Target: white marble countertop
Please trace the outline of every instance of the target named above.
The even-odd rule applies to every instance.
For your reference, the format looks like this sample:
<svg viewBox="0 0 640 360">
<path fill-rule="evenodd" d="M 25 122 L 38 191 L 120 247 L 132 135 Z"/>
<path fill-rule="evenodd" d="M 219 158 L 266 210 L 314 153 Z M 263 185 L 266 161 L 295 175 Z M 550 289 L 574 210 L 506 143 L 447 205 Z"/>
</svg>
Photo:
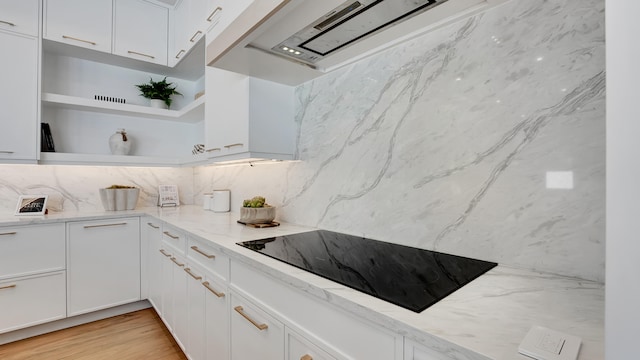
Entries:
<svg viewBox="0 0 640 360">
<path fill-rule="evenodd" d="M 422 312 L 418 314 L 236 245 L 236 242 L 314 230 L 313 228 L 283 223 L 279 227 L 256 229 L 237 224 L 238 213 L 214 213 L 195 206 L 182 206 L 177 208 L 143 208 L 135 211 L 55 214 L 33 218 L 0 215 L 0 225 L 23 225 L 39 223 L 150 215 L 188 232 L 202 240 L 214 242 L 224 254 L 250 265 L 292 286 L 324 300 L 455 359 L 530 359 L 517 353 L 518 346 L 532 325 L 539 325 L 581 337 L 582 345 L 578 360 L 598 360 L 604 358 L 604 285 L 589 281 L 500 266 L 493 269 Z"/>
</svg>

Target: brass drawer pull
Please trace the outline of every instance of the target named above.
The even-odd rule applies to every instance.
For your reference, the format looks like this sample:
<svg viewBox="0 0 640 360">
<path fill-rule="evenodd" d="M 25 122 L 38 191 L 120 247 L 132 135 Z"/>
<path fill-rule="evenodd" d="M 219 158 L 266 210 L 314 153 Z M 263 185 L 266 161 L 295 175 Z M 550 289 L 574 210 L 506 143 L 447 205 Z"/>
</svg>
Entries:
<svg viewBox="0 0 640 360">
<path fill-rule="evenodd" d="M 8 232 L 4 233 L 0 233 L 0 237 L 1 236 L 16 235 L 18 233 L 16 232 Z"/>
<path fill-rule="evenodd" d="M 129 50 L 128 53 L 131 54 L 147 57 L 151 59 L 155 59 L 155 57 L 151 55 L 146 54 L 134 51 Z"/>
<path fill-rule="evenodd" d="M 201 250 L 196 246 L 191 246 L 191 250 L 192 249 L 196 252 L 210 259 L 215 259 L 215 255 L 211 254 L 208 254 Z"/>
<path fill-rule="evenodd" d="M 155 229 L 159 229 L 160 227 L 153 224 L 154 223 L 148 222 L 147 225 Z"/>
<path fill-rule="evenodd" d="M 236 144 L 225 145 L 224 147 L 228 149 L 232 147 L 241 146 L 243 146 L 243 143 L 234 143 Z"/>
<path fill-rule="evenodd" d="M 190 268 L 186 268 L 183 270 L 193 278 L 196 280 L 200 280 L 203 278 L 200 276 L 196 275 L 192 272 Z"/>
<path fill-rule="evenodd" d="M 127 225 L 126 221 L 122 223 L 103 224 L 95 225 L 87 225 L 83 227 L 86 229 L 87 229 L 103 227 L 122 226 Z"/>
<path fill-rule="evenodd" d="M 176 265 L 180 267 L 184 267 L 185 264 L 182 263 L 182 264 L 178 262 L 176 258 L 175 257 L 171 257 L 170 260 L 176 264 Z"/>
<path fill-rule="evenodd" d="M 257 328 L 262 331 L 262 330 L 266 330 L 268 327 L 268 325 L 263 323 L 264 324 L 260 324 L 254 320 L 245 313 L 244 314 L 243 307 L 241 306 L 237 306 L 233 309 L 237 312 L 256 327 Z"/>
<path fill-rule="evenodd" d="M 219 292 L 212 288 L 209 282 L 203 282 L 202 285 L 216 296 L 219 298 L 221 298 L 225 296 L 225 295 L 223 292 Z"/>
<path fill-rule="evenodd" d="M 202 31 L 198 30 L 199 31 L 195 31 L 197 32 L 191 37 L 190 42 L 195 42 L 194 39 L 200 34 L 202 34 Z"/>
<path fill-rule="evenodd" d="M 15 284 L 11 284 L 13 285 L 1 286 L 0 285 L 0 290 L 2 290 L 15 288 L 18 286 Z"/>
<path fill-rule="evenodd" d="M 163 254 L 166 257 L 170 257 L 173 255 L 166 253 L 164 249 L 160 249 L 159 252 Z"/>
<path fill-rule="evenodd" d="M 7 21 L 0 20 L 0 23 L 3 23 L 13 27 L 17 26 L 15 24 Z"/>
<path fill-rule="evenodd" d="M 173 239 L 177 240 L 181 237 L 173 235 L 169 232 L 167 231 L 165 231 L 162 233 Z"/>
<path fill-rule="evenodd" d="M 13 151 L 9 151 L 3 150 L 4 151 L 0 151 L 0 153 L 5 154 L 11 154 L 15 153 Z"/>
<path fill-rule="evenodd" d="M 175 57 L 177 59 L 178 59 L 187 51 L 183 50 L 180 50 Z"/>
<path fill-rule="evenodd" d="M 313 357 L 311 355 L 307 354 L 306 354 L 299 359 L 301 360 L 313 360 Z"/>
<path fill-rule="evenodd" d="M 68 36 L 66 35 L 61 36 L 65 39 L 68 39 L 73 40 L 90 44 L 95 46 L 97 43 L 90 41 L 77 38 Z"/>
<path fill-rule="evenodd" d="M 221 148 L 211 148 L 213 149 L 208 149 L 204 151 L 206 152 L 221 151 Z"/>
<path fill-rule="evenodd" d="M 211 22 L 215 14 L 222 10 L 222 9 L 219 5 L 209 16 L 206 20 L 209 22 Z"/>
</svg>

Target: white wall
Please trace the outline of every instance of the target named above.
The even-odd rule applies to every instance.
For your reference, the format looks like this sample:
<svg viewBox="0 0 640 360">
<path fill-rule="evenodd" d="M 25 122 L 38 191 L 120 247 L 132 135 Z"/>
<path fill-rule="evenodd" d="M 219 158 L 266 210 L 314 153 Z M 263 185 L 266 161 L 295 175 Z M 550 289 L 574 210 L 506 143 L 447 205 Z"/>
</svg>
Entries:
<svg viewBox="0 0 640 360">
<path fill-rule="evenodd" d="M 639 357 L 638 337 L 640 333 L 640 244 L 639 238 L 640 230 L 640 159 L 640 92 L 637 87 L 640 82 L 640 43 L 638 39 L 640 32 L 640 23 L 637 18 L 640 13 L 640 2 L 624 0 L 606 0 L 607 64 L 607 187 L 606 211 L 607 215 L 606 240 L 606 357 L 611 360 L 624 359 L 634 359 Z"/>
</svg>

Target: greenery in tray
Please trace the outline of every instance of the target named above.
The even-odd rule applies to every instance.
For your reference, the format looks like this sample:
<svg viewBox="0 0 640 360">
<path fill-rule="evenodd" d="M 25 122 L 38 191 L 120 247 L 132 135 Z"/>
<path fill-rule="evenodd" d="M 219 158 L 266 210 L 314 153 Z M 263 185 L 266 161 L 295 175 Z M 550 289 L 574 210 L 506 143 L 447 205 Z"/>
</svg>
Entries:
<svg viewBox="0 0 640 360">
<path fill-rule="evenodd" d="M 140 84 L 135 86 L 141 91 L 143 97 L 150 99 L 156 99 L 164 101 L 168 108 L 170 108 L 172 102 L 171 95 L 182 95 L 180 92 L 176 91 L 176 86 L 172 87 L 173 83 L 167 83 L 166 77 L 161 81 L 155 83 L 151 77 L 149 83 Z"/>
<path fill-rule="evenodd" d="M 266 199 L 260 196 L 256 196 L 251 199 L 243 201 L 243 207 L 252 208 L 270 207 L 270 205 L 266 204 Z"/>
<path fill-rule="evenodd" d="M 136 188 L 134 186 L 116 185 L 112 185 L 109 187 L 105 189 L 132 189 Z"/>
</svg>

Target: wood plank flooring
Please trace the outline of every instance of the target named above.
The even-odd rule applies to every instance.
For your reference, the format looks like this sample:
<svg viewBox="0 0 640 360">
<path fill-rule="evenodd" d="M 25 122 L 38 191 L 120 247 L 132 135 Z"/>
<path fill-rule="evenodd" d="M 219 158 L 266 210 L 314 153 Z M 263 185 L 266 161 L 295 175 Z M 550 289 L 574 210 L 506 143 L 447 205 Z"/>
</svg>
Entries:
<svg viewBox="0 0 640 360">
<path fill-rule="evenodd" d="M 166 360 L 182 360 L 186 358 L 162 322 L 153 309 L 147 309 L 118 316 L 31 338 L 0 346 L 0 359 L 5 360 L 100 360 L 138 360 L 143 359 Z"/>
</svg>

